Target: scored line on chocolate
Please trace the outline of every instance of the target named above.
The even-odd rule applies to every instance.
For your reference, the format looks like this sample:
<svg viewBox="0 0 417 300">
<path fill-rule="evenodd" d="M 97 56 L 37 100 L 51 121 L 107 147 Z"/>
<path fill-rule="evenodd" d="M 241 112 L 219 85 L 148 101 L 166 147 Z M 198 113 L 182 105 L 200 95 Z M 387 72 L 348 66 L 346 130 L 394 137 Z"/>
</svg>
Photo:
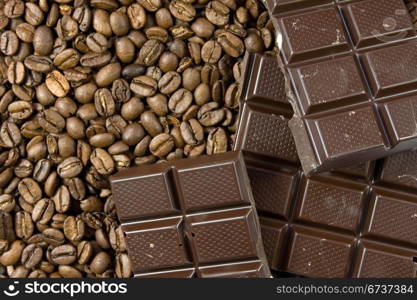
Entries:
<svg viewBox="0 0 417 300">
<path fill-rule="evenodd" d="M 239 171 L 245 166 L 239 153 L 228 153 L 207 158 L 195 158 L 190 160 L 159 164 L 158 166 L 127 171 L 112 178 L 112 188 L 114 192 L 119 217 L 122 223 L 122 228 L 126 235 L 129 256 L 132 260 L 135 277 L 171 276 L 214 277 L 225 276 L 262 277 L 269 276 L 268 269 L 260 237 L 260 226 L 257 219 L 252 196 L 249 187 L 244 184 L 246 171 Z M 153 193 L 155 197 L 147 197 Z M 127 181 L 126 178 L 136 178 Z M 163 192 L 158 195 L 158 190 Z"/>
<path fill-rule="evenodd" d="M 290 123 L 300 155 L 303 168 L 307 173 L 315 171 L 325 171 L 365 161 L 372 157 L 380 158 L 401 151 L 415 147 L 417 143 L 416 119 L 413 117 L 417 108 L 417 40 L 416 33 L 409 14 L 403 0 L 322 1 L 290 0 L 272 0 L 266 1 L 278 33 L 283 36 L 283 45 L 279 57 L 292 91 L 288 93 L 296 115 Z M 414 112 L 409 118 L 401 118 L 409 111 Z"/>
<path fill-rule="evenodd" d="M 294 153 L 295 145 L 288 142 L 292 137 L 287 124 L 291 116 L 289 104 L 283 101 L 265 96 L 272 93 L 265 90 L 260 91 L 257 87 L 262 85 L 267 89 L 277 89 L 285 83 L 282 76 L 267 74 L 271 72 L 280 73 L 278 64 L 274 57 L 256 54 L 247 54 L 244 61 L 246 68 L 242 78 L 242 116 L 239 126 L 235 150 L 243 150 L 257 208 L 261 217 L 262 235 L 266 252 L 272 269 L 310 277 L 412 277 L 416 275 L 417 266 L 412 259 L 417 256 L 417 236 L 413 230 L 417 217 L 417 187 L 415 163 L 417 163 L 417 151 L 410 151 L 395 155 L 381 161 L 364 163 L 330 173 L 308 177 L 303 174 L 298 161 L 288 160 L 289 153 Z M 248 117 L 254 114 L 261 114 L 266 124 L 261 126 Z M 269 139 L 259 139 L 247 144 L 249 134 L 256 136 L 262 135 L 269 136 Z M 268 147 L 278 132 L 281 143 L 274 148 Z M 278 120 L 285 118 L 275 128 L 266 116 L 272 116 Z M 269 78 L 278 76 L 282 80 L 272 83 Z M 258 78 L 248 75 L 254 73 L 263 74 Z M 258 149 L 275 150 L 261 152 Z M 246 128 L 253 128 L 250 133 Z M 265 128 L 269 128 L 265 134 Z"/>
</svg>

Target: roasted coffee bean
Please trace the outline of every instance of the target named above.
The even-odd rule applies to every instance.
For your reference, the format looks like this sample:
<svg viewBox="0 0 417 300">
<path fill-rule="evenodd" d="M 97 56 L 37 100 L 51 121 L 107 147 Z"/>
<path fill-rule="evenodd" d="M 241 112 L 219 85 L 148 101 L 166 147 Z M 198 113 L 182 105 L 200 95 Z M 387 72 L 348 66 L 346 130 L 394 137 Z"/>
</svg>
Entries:
<svg viewBox="0 0 417 300">
<path fill-rule="evenodd" d="M 78 244 L 77 249 L 77 255 L 78 263 L 81 264 L 86 264 L 90 259 L 93 253 L 93 248 L 90 242 L 86 241 L 82 241 Z"/>
<path fill-rule="evenodd" d="M 50 160 L 46 159 L 42 159 L 38 161 L 34 167 L 33 172 L 33 177 L 36 181 L 40 182 L 44 182 L 47 178 L 49 175 L 52 168 L 52 163 Z"/>
<path fill-rule="evenodd" d="M 98 173 L 103 175 L 107 175 L 113 172 L 114 168 L 114 162 L 112 158 L 105 150 L 100 148 L 96 148 L 96 150 L 95 148 L 91 154 L 90 159 L 90 160 L 93 166 L 97 169 Z"/>
<path fill-rule="evenodd" d="M 73 245 L 69 244 L 65 244 L 65 245 L 58 246 L 54 248 L 51 252 L 51 259 L 53 263 L 60 265 L 69 265 L 73 263 L 76 259 L 77 257 L 77 253 L 76 249 Z"/>
<path fill-rule="evenodd" d="M 10 194 L 4 194 L 0 195 L 0 211 L 2 211 L 8 213 L 12 211 L 15 208 L 16 204 L 14 197 Z"/>
<path fill-rule="evenodd" d="M 83 169 L 83 167 L 82 163 L 80 159 L 76 157 L 67 157 L 62 163 L 58 165 L 57 170 L 58 175 L 63 178 L 71 178 L 75 177 L 79 174 L 80 174 Z"/>
<path fill-rule="evenodd" d="M 51 219 L 54 213 L 55 208 L 54 203 L 54 202 L 49 199 L 45 198 L 44 198 L 40 200 L 35 204 L 35 205 L 32 212 L 32 219 L 33 221 L 43 225 L 48 223 Z"/>
<path fill-rule="evenodd" d="M 233 57 L 238 57 L 243 54 L 245 49 L 245 45 L 244 44 L 240 38 L 233 34 L 228 32 L 224 32 L 218 37 L 218 41 L 222 48 L 225 53 Z"/>
<path fill-rule="evenodd" d="M 199 70 L 195 68 L 188 68 L 183 72 L 182 79 L 182 84 L 184 88 L 190 91 L 194 91 L 197 86 L 201 83 L 201 74 Z"/>
<path fill-rule="evenodd" d="M 203 45 L 203 46 L 201 50 L 201 56 L 204 62 L 211 64 L 217 63 L 217 62 L 220 58 L 222 53 L 222 49 L 221 45 L 217 42 L 212 40 L 207 42 Z"/>
<path fill-rule="evenodd" d="M 200 123 L 204 126 L 213 126 L 221 122 L 224 118 L 225 114 L 224 110 L 220 108 L 219 104 L 216 102 L 209 102 L 201 107 L 198 113 L 198 119 Z"/>
<path fill-rule="evenodd" d="M 33 107 L 32 104 L 26 101 L 15 101 L 9 105 L 7 109 L 11 117 L 16 120 L 24 120 L 28 118 L 32 115 L 33 111 Z M 11 125 L 8 125 L 9 129 Z"/>
<path fill-rule="evenodd" d="M 127 102 L 131 97 L 131 92 L 129 87 L 129 83 L 126 80 L 122 79 L 118 79 L 113 82 L 111 92 L 113 97 L 116 102 Z"/>
<path fill-rule="evenodd" d="M 63 233 L 59 230 L 54 228 L 46 228 L 42 233 L 43 241 L 47 243 L 49 245 L 53 245 L 51 246 L 56 247 L 65 243 L 65 237 Z"/>
<path fill-rule="evenodd" d="M 61 98 L 57 99 L 54 106 L 58 113 L 62 116 L 66 118 L 67 118 L 75 114 L 78 108 L 76 103 L 75 102 L 75 101 L 68 97 L 63 97 L 65 98 Z"/>
<path fill-rule="evenodd" d="M 144 111 L 140 116 L 141 125 L 145 128 L 145 129 L 151 136 L 155 136 L 162 132 L 162 128 L 161 124 L 153 112 L 149 111 Z"/>
<path fill-rule="evenodd" d="M 191 104 L 193 100 L 193 96 L 190 91 L 182 88 L 173 93 L 169 100 L 168 105 L 169 109 L 173 112 L 177 114 L 181 114 L 185 112 L 189 107 Z"/>
<path fill-rule="evenodd" d="M 71 197 L 69 191 L 67 187 L 63 185 L 61 185 L 57 190 L 55 194 L 52 199 L 54 202 L 56 211 L 60 213 L 63 213 L 68 211 L 70 207 L 71 201 Z"/>
<path fill-rule="evenodd" d="M 73 178 L 67 179 L 64 180 L 64 184 L 67 186 L 70 193 L 73 199 L 74 198 L 76 200 L 82 200 L 85 196 L 87 191 L 85 185 L 81 179 L 77 177 Z"/>
<path fill-rule="evenodd" d="M 214 154 L 219 153 L 226 152 L 228 148 L 228 139 L 226 131 L 223 128 L 219 127 L 210 131 L 209 135 L 207 139 L 207 154 Z"/>
<path fill-rule="evenodd" d="M 109 43 L 106 37 L 102 34 L 96 32 L 91 34 L 87 36 L 86 41 L 86 43 L 90 50 L 96 53 L 101 53 L 105 52 L 108 48 Z"/>
<path fill-rule="evenodd" d="M 133 78 L 144 74 L 145 72 L 146 71 L 144 66 L 137 64 L 132 64 L 125 66 L 122 70 L 122 77 L 126 79 L 127 80 L 129 80 Z"/>
<path fill-rule="evenodd" d="M 21 143 L 22 137 L 20 131 L 16 124 L 11 122 L 3 122 L 0 128 L 0 145 L 3 147 L 11 148 L 16 146 Z M 20 107 L 18 111 L 22 110 L 20 109 Z"/>
<path fill-rule="evenodd" d="M 181 84 L 181 77 L 177 72 L 173 71 L 169 71 L 164 75 L 161 78 L 158 83 L 158 87 L 161 92 L 165 94 L 170 94 L 177 90 L 178 88 Z"/>
<path fill-rule="evenodd" d="M 198 36 L 202 38 L 208 39 L 212 36 L 215 29 L 215 26 L 206 19 L 204 18 L 197 18 L 193 23 L 191 27 L 191 28 L 196 34 Z"/>
<path fill-rule="evenodd" d="M 158 85 L 155 79 L 152 78 L 148 76 L 140 76 L 133 78 L 133 79 L 130 85 L 130 89 L 136 94 L 141 97 L 147 97 L 152 96 L 156 93 Z"/>
<path fill-rule="evenodd" d="M 97 72 L 95 76 L 95 80 L 98 86 L 100 87 L 104 87 L 109 85 L 115 80 L 119 78 L 120 78 L 121 72 L 121 67 L 120 63 L 112 63 L 103 67 Z"/>
<path fill-rule="evenodd" d="M 53 34 L 50 28 L 46 26 L 41 26 L 36 28 L 33 35 L 33 44 L 34 50 L 37 55 L 46 56 L 50 54 L 52 52 L 54 43 L 53 36 Z"/>
<path fill-rule="evenodd" d="M 40 126 L 50 133 L 60 133 L 65 127 L 65 120 L 59 113 L 54 110 L 50 109 L 48 109 L 43 112 L 43 114 L 39 117 L 38 121 Z"/>
<path fill-rule="evenodd" d="M 130 23 L 133 29 L 139 29 L 143 27 L 146 23 L 146 18 L 147 20 L 145 9 L 138 3 L 132 3 L 127 9 L 127 13 L 129 20 Z"/>
<path fill-rule="evenodd" d="M 196 15 L 196 11 L 193 5 L 184 2 L 180 0 L 172 0 L 174 1 L 170 1 L 169 8 L 170 11 L 173 16 L 178 19 L 182 21 L 189 22 L 193 20 Z"/>
<path fill-rule="evenodd" d="M 32 215 L 25 211 L 20 211 L 15 214 L 15 221 L 14 219 L 16 236 L 22 239 L 27 239 L 32 236 L 32 235 L 34 231 L 34 225 L 31 216 Z"/>
<path fill-rule="evenodd" d="M 73 68 L 77 66 L 80 59 L 79 53 L 74 49 L 70 48 L 71 49 L 66 49 L 57 55 L 54 59 L 54 65 L 58 67 L 59 69 L 63 70 L 67 70 Z"/>
<path fill-rule="evenodd" d="M 106 117 L 114 114 L 116 109 L 115 104 L 115 102 L 111 93 L 110 90 L 109 90 L 105 88 L 101 88 L 103 89 L 98 89 L 95 93 L 94 98 L 95 108 L 99 115 Z"/>
<path fill-rule="evenodd" d="M 69 92 L 70 88 L 70 86 L 66 78 L 60 72 L 55 70 L 48 74 L 45 81 L 46 85 L 51 93 L 57 97 L 64 97 Z"/>
<path fill-rule="evenodd" d="M 10 55 L 8 56 L 14 55 L 17 51 L 19 47 L 19 40 L 15 32 L 10 30 L 8 31 L 4 31 L 0 36 L 0 50 L 6 55 Z"/>
<path fill-rule="evenodd" d="M 104 66 L 110 62 L 112 57 L 111 53 L 107 51 L 103 53 L 98 53 L 90 52 L 83 55 L 80 59 L 80 64 L 85 67 L 100 67 Z"/>
<path fill-rule="evenodd" d="M 220 1 L 210 1 L 207 5 L 205 11 L 206 18 L 213 24 L 218 26 L 222 26 L 226 25 L 229 20 L 230 9 Z"/>
<path fill-rule="evenodd" d="M 90 266 L 91 271 L 97 274 L 103 273 L 109 266 L 111 262 L 110 256 L 105 252 L 101 251 L 103 252 L 99 252 L 92 260 Z"/>
<path fill-rule="evenodd" d="M 41 262 L 43 254 L 43 251 L 41 247 L 35 244 L 30 244 L 24 248 L 21 258 L 21 262 L 27 269 L 31 269 L 36 267 Z"/>
<path fill-rule="evenodd" d="M 131 262 L 127 254 L 125 253 L 121 253 L 116 256 L 115 269 L 115 270 L 117 277 L 122 278 L 129 278 L 131 275 L 132 271 Z"/>
<path fill-rule="evenodd" d="M 25 71 L 25 67 L 22 62 L 18 61 L 12 61 L 9 65 L 7 72 L 8 81 L 12 84 L 19 84 L 23 82 L 25 78 L 26 74 Z"/>
<path fill-rule="evenodd" d="M 29 204 L 34 204 L 41 199 L 42 195 L 42 191 L 38 183 L 34 180 L 30 178 L 25 178 L 20 181 L 18 188 L 20 194 L 26 202 L 31 203 Z"/>
<path fill-rule="evenodd" d="M 182 122 L 180 128 L 181 135 L 184 141 L 188 144 L 192 145 L 196 145 L 203 141 L 204 137 L 204 132 L 202 127 L 198 121 L 194 119 L 190 119 L 192 120 Z"/>
<path fill-rule="evenodd" d="M 156 40 L 148 40 L 143 46 L 140 50 L 138 57 L 138 63 L 146 66 L 150 66 L 152 65 L 158 60 L 164 49 L 163 45 L 160 41 Z"/>
<path fill-rule="evenodd" d="M 25 58 L 24 63 L 25 67 L 30 70 L 42 73 L 46 73 L 51 72 L 53 67 L 53 63 L 51 59 L 46 56 L 34 55 L 30 55 Z"/>
<path fill-rule="evenodd" d="M 166 96 L 162 94 L 156 94 L 155 96 L 149 97 L 147 99 L 147 103 L 154 113 L 155 113 L 159 116 L 165 116 L 168 112 L 168 100 Z"/>
<path fill-rule="evenodd" d="M 166 133 L 162 133 L 154 137 L 151 141 L 149 146 L 150 152 L 154 155 L 159 157 L 163 157 L 167 155 L 174 147 L 174 140 L 172 136 Z"/>
<path fill-rule="evenodd" d="M 82 273 L 74 267 L 66 265 L 59 265 L 58 270 L 58 274 L 55 274 L 65 278 L 80 278 L 82 277 Z"/>
</svg>

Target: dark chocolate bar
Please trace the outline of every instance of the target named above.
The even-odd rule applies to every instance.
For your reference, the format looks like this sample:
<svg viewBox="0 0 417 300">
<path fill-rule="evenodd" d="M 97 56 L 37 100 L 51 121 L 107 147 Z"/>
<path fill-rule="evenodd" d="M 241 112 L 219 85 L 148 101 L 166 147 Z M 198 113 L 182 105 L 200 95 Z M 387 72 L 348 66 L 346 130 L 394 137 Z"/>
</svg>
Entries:
<svg viewBox="0 0 417 300">
<path fill-rule="evenodd" d="M 135 277 L 269 277 L 270 273 L 261 240 L 260 227 L 242 155 L 237 152 L 227 153 L 162 163 L 123 170 L 110 179 L 118 215 L 125 233 L 129 256 L 132 262 Z"/>
<path fill-rule="evenodd" d="M 380 160 L 347 167 L 333 172 L 306 177 L 302 171 L 288 123 L 291 118 L 291 108 L 283 91 L 284 79 L 275 57 L 256 54 L 247 54 L 244 63 L 246 67 L 241 81 L 242 109 L 235 150 L 243 150 L 254 197 L 261 220 L 263 243 L 272 269 L 307 277 L 412 277 L 416 276 L 417 240 L 416 228 L 417 220 L 417 151 L 408 151 Z"/>
<path fill-rule="evenodd" d="M 417 36 L 410 16 L 403 0 L 362 0 L 350 1 L 346 0 L 330 1 L 300 0 L 268 0 L 267 5 L 272 17 L 281 51 L 278 59 L 286 77 L 288 98 L 294 109 L 294 115 L 289 123 L 296 145 L 303 169 L 306 173 L 328 171 L 371 160 L 417 147 Z"/>
</svg>

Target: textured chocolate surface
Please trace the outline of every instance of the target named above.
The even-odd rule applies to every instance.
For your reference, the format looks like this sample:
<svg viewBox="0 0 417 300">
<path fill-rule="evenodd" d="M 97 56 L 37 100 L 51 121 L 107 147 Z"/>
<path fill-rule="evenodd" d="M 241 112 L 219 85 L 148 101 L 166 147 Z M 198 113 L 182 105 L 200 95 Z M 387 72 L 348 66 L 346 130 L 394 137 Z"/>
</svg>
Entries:
<svg viewBox="0 0 417 300">
<path fill-rule="evenodd" d="M 295 113 L 289 124 L 294 137 L 303 169 L 306 173 L 328 171 L 354 164 L 385 157 L 417 146 L 417 120 L 415 116 L 417 105 L 417 37 L 409 14 L 403 0 L 358 0 L 354 1 L 268 0 L 267 5 L 273 17 L 274 25 L 282 43 L 279 59 L 288 83 L 288 94 Z"/>
<path fill-rule="evenodd" d="M 295 145 L 288 126 L 292 113 L 283 91 L 284 79 L 275 57 L 256 54 L 248 54 L 245 58 L 245 70 L 242 81 L 242 117 L 239 125 L 236 150 L 243 150 L 254 197 L 261 220 L 263 243 L 272 269 L 309 277 L 412 277 L 416 275 L 417 266 L 413 259 L 417 256 L 417 237 L 415 227 L 417 220 L 417 151 L 403 152 L 375 162 L 370 162 L 348 167 L 334 172 L 311 176 L 305 176 L 297 159 Z"/>
<path fill-rule="evenodd" d="M 123 170 L 111 178 L 111 184 L 119 218 L 122 223 L 122 228 L 125 233 L 128 250 L 136 277 L 266 277 L 270 275 L 260 235 L 260 227 L 243 159 L 237 151 L 228 153 L 182 160 Z"/>
</svg>

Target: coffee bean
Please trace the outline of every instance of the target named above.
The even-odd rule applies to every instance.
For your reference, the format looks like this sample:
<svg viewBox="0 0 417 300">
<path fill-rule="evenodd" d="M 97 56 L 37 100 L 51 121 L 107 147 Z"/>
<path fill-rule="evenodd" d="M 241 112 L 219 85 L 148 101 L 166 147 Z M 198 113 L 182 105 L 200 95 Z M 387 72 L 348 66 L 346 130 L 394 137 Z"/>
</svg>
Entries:
<svg viewBox="0 0 417 300">
<path fill-rule="evenodd" d="M 110 61 L 112 57 L 110 53 L 111 52 L 106 51 L 102 53 L 97 53 L 91 52 L 84 54 L 80 59 L 80 64 L 85 67 L 101 67 L 107 65 Z"/>
<path fill-rule="evenodd" d="M 68 97 L 63 97 L 65 98 L 61 98 L 57 99 L 54 106 L 59 114 L 64 117 L 67 118 L 75 114 L 78 108 L 78 107 L 75 101 Z"/>
<path fill-rule="evenodd" d="M 168 134 L 164 133 L 163 133 L 154 137 L 151 141 L 149 146 L 150 152 L 154 155 L 159 157 L 163 157 L 166 155 L 173 149 L 174 145 L 174 140 L 172 136 Z"/>
<path fill-rule="evenodd" d="M 48 55 L 52 52 L 54 43 L 53 34 L 50 28 L 46 26 L 41 26 L 36 28 L 34 32 L 33 39 L 33 44 L 34 50 L 37 55 L 46 56 Z"/>
<path fill-rule="evenodd" d="M 62 213 L 66 212 L 69 210 L 71 202 L 71 197 L 69 191 L 67 187 L 63 185 L 61 185 L 57 190 L 55 194 L 52 198 L 54 202 L 55 206 L 57 212 Z"/>
<path fill-rule="evenodd" d="M 127 12 L 128 17 L 131 25 L 133 29 L 137 29 L 136 30 L 141 28 L 145 25 L 146 21 L 146 13 L 144 8 L 138 3 L 133 3 L 128 7 Z"/>
<path fill-rule="evenodd" d="M 59 113 L 54 110 L 50 109 L 46 109 L 41 115 L 38 120 L 39 121 L 39 125 L 43 128 L 48 132 L 53 133 L 60 133 L 65 127 L 65 120 Z"/>
<path fill-rule="evenodd" d="M 244 53 L 245 46 L 241 39 L 235 35 L 231 33 L 227 32 L 224 32 L 218 37 L 218 41 L 222 48 L 225 53 L 233 57 L 238 57 Z"/>
<path fill-rule="evenodd" d="M 31 203 L 29 204 L 34 204 L 41 199 L 42 195 L 42 191 L 38 183 L 32 179 L 30 178 L 25 178 L 20 181 L 18 188 L 20 194 L 26 202 Z"/>
<path fill-rule="evenodd" d="M 143 97 L 147 97 L 152 96 L 156 93 L 157 88 L 157 84 L 156 80 L 148 76 L 140 76 L 133 78 L 133 79 L 130 85 L 130 89 L 139 96 Z"/>
<path fill-rule="evenodd" d="M 180 85 L 181 85 L 181 77 L 178 73 L 173 71 L 169 71 L 163 76 L 162 77 L 158 83 L 158 87 L 161 92 L 165 94 L 170 94 L 177 90 Z"/>
<path fill-rule="evenodd" d="M 190 91 L 194 91 L 194 90 L 201 82 L 201 75 L 199 70 L 195 68 L 188 68 L 183 72 L 182 79 L 182 84 L 184 88 Z"/>
<path fill-rule="evenodd" d="M 109 85 L 115 80 L 119 78 L 120 78 L 121 71 L 121 67 L 120 63 L 112 63 L 103 67 L 96 73 L 95 80 L 98 86 L 100 87 L 104 87 Z"/>
<path fill-rule="evenodd" d="M 128 278 L 131 276 L 132 270 L 130 259 L 126 253 L 121 253 L 116 256 L 116 263 L 115 270 L 117 277 L 122 278 Z"/>
<path fill-rule="evenodd" d="M 38 182 L 44 182 L 47 178 L 49 175 L 52 168 L 52 164 L 50 160 L 46 159 L 40 159 L 36 164 L 33 170 L 33 179 L 34 179 Z"/>
<path fill-rule="evenodd" d="M 116 102 L 127 102 L 131 97 L 131 92 L 129 87 L 129 83 L 126 80 L 122 79 L 118 79 L 113 82 L 111 92 L 113 97 Z"/>
<path fill-rule="evenodd" d="M 159 116 L 165 116 L 168 112 L 168 104 L 167 106 L 168 101 L 166 96 L 162 94 L 156 94 L 155 96 L 149 97 L 147 99 L 147 103 L 148 105 L 152 110 L 155 113 Z"/>
<path fill-rule="evenodd" d="M 60 72 L 55 70 L 48 74 L 45 81 L 46 85 L 51 93 L 57 97 L 64 97 L 69 92 L 70 86 L 66 78 Z"/>
<path fill-rule="evenodd" d="M 14 55 L 17 51 L 19 47 L 19 41 L 17 36 L 15 32 L 10 30 L 8 31 L 4 31 L 0 36 L 0 50 L 6 55 Z"/>
<path fill-rule="evenodd" d="M 28 2 L 24 5 L 26 5 L 25 14 L 25 20 L 29 23 L 35 26 L 39 25 L 42 22 L 44 18 L 44 14 L 43 12 L 38 5 L 35 4 L 30 2 Z"/>
<path fill-rule="evenodd" d="M 114 100 L 110 90 L 109 90 L 105 88 L 101 88 L 103 89 L 98 89 L 95 93 L 94 98 L 95 108 L 99 115 L 107 117 L 108 116 L 110 116 L 114 114 L 116 109 Z"/>
<path fill-rule="evenodd" d="M 69 244 L 65 244 L 65 245 L 58 246 L 54 248 L 51 252 L 51 259 L 53 263 L 60 265 L 69 265 L 73 263 L 76 260 L 77 256 L 76 248 L 73 246 Z"/>
<path fill-rule="evenodd" d="M 24 2 L 19 0 L 10 0 L 4 4 L 4 8 L 3 10 L 5 15 L 9 18 L 17 18 L 23 15 L 25 8 Z"/>
<path fill-rule="evenodd" d="M 245 38 L 244 43 L 247 50 L 247 51 L 256 53 L 260 53 L 264 51 L 265 47 L 264 42 L 261 36 L 255 33 L 251 33 Z"/>
<path fill-rule="evenodd" d="M 79 158 L 75 157 L 70 157 L 65 159 L 62 163 L 58 165 L 57 170 L 58 175 L 63 178 L 71 178 L 75 177 L 79 174 L 80 174 L 83 169 L 83 167 L 82 163 Z"/>
<path fill-rule="evenodd" d="M 138 58 L 138 63 L 146 66 L 150 66 L 152 65 L 158 60 L 164 49 L 163 45 L 160 41 L 156 40 L 149 40 L 144 44 L 139 53 Z"/>
<path fill-rule="evenodd" d="M 93 248 L 90 242 L 86 241 L 82 241 L 78 244 L 77 249 L 77 255 L 78 263 L 82 264 L 86 264 L 90 259 L 93 253 Z"/>
<path fill-rule="evenodd" d="M 53 65 L 51 59 L 45 56 L 35 55 L 30 55 L 25 58 L 24 63 L 25 67 L 29 69 L 30 70 L 42 73 L 47 73 L 52 71 Z"/>
<path fill-rule="evenodd" d="M 8 213 L 12 211 L 15 208 L 16 204 L 15 200 L 13 196 L 9 194 L 3 194 L 1 195 L 0 196 L 0 211 L 2 211 Z"/>
<path fill-rule="evenodd" d="M 196 145 L 203 141 L 204 137 L 204 132 L 202 127 L 198 122 L 198 121 L 194 119 L 190 119 L 192 120 L 182 122 L 180 128 L 181 135 L 184 140 L 187 144 L 194 145 Z"/>
<path fill-rule="evenodd" d="M 34 225 L 31 216 L 31 214 L 25 211 L 20 211 L 15 214 L 15 228 L 16 236 L 22 239 L 27 239 L 32 236 L 32 235 L 34 231 Z"/>
<path fill-rule="evenodd" d="M 11 122 L 3 122 L 0 128 L 0 143 L 2 147 L 4 147 L 11 148 L 16 146 L 21 142 L 22 138 L 20 131 L 16 124 Z"/>
<path fill-rule="evenodd" d="M 191 27 L 191 28 L 196 34 L 198 36 L 202 38 L 208 39 L 212 36 L 215 29 L 215 26 L 206 19 L 204 18 L 197 18 L 193 23 Z"/>
<path fill-rule="evenodd" d="M 217 63 L 217 62 L 220 58 L 222 53 L 222 49 L 220 45 L 220 44 L 215 41 L 207 41 L 203 46 L 201 51 L 201 55 L 204 62 L 212 64 Z"/>
<path fill-rule="evenodd" d="M 18 84 L 22 83 L 25 78 L 26 73 L 25 72 L 25 68 L 22 62 L 18 62 L 12 61 L 14 62 L 11 62 L 8 68 L 7 74 L 8 80 L 11 84 Z"/>
<path fill-rule="evenodd" d="M 206 18 L 213 24 L 218 26 L 222 26 L 226 25 L 229 20 L 230 9 L 220 1 L 212 1 L 207 4 L 205 11 Z"/>
<path fill-rule="evenodd" d="M 9 105 L 7 109 L 11 117 L 16 120 L 24 120 L 28 118 L 32 115 L 33 111 L 33 107 L 32 107 L 31 103 L 30 103 L 26 101 L 15 101 Z M 7 126 L 10 127 L 11 125 Z"/>
<path fill-rule="evenodd" d="M 96 53 L 101 53 L 105 52 L 108 48 L 109 43 L 106 37 L 102 34 L 96 32 L 91 34 L 87 36 L 86 41 L 86 43 L 90 50 Z"/>
<path fill-rule="evenodd" d="M 213 126 L 221 122 L 224 118 L 225 114 L 224 110 L 220 108 L 218 103 L 216 102 L 209 102 L 201 107 L 198 113 L 198 119 L 200 123 L 204 126 Z"/>
<path fill-rule="evenodd" d="M 178 19 L 182 21 L 189 22 L 193 20 L 196 15 L 196 11 L 194 7 L 190 4 L 184 2 L 180 0 L 172 0 L 174 1 L 170 1 L 169 8 L 170 11 L 173 16 Z"/>
<path fill-rule="evenodd" d="M 22 253 L 21 259 L 21 263 L 28 269 L 31 269 L 36 267 L 40 263 L 42 259 L 43 251 L 41 247 L 35 244 L 32 244 L 25 247 Z"/>
<path fill-rule="evenodd" d="M 168 105 L 169 109 L 173 112 L 177 114 L 181 114 L 185 112 L 191 104 L 193 100 L 193 96 L 190 91 L 189 91 L 185 89 L 180 89 L 173 93 L 169 100 Z"/>
<path fill-rule="evenodd" d="M 54 203 L 54 202 L 49 199 L 45 198 L 39 200 L 35 205 L 32 212 L 32 220 L 40 224 L 47 224 L 51 219 L 54 213 L 55 208 Z"/>
<path fill-rule="evenodd" d="M 90 268 L 92 272 L 99 274 L 103 272 L 109 267 L 111 260 L 109 255 L 105 252 L 99 252 L 93 259 L 90 265 Z M 149 1 L 151 0 L 147 0 Z"/>
<path fill-rule="evenodd" d="M 142 5 L 145 9 L 151 12 L 153 12 L 157 10 L 162 5 L 161 0 L 138 0 L 137 2 Z"/>
<path fill-rule="evenodd" d="M 82 277 L 82 273 L 75 268 L 71 266 L 65 265 L 59 265 L 58 270 L 59 275 L 63 277 L 64 278 L 80 278 Z"/>
<path fill-rule="evenodd" d="M 79 53 L 74 49 L 70 48 L 71 49 L 66 49 L 57 55 L 54 59 L 54 65 L 58 67 L 59 69 L 63 70 L 67 70 L 73 68 L 77 66 L 80 59 Z"/>
<path fill-rule="evenodd" d="M 76 200 L 82 200 L 85 196 L 87 191 L 85 185 L 81 179 L 77 177 L 73 178 L 67 179 L 64 180 L 64 184 L 67 186 L 72 198 L 74 198 Z"/>
<path fill-rule="evenodd" d="M 210 131 L 209 135 L 207 139 L 207 154 L 214 154 L 219 153 L 226 152 L 228 148 L 228 140 L 226 132 L 223 128 L 219 127 Z"/>
<path fill-rule="evenodd" d="M 114 168 L 114 162 L 112 158 L 105 150 L 100 148 L 95 148 L 91 154 L 90 159 L 90 160 L 92 164 L 97 170 L 100 173 L 98 174 L 107 175 L 113 172 Z"/>
</svg>

